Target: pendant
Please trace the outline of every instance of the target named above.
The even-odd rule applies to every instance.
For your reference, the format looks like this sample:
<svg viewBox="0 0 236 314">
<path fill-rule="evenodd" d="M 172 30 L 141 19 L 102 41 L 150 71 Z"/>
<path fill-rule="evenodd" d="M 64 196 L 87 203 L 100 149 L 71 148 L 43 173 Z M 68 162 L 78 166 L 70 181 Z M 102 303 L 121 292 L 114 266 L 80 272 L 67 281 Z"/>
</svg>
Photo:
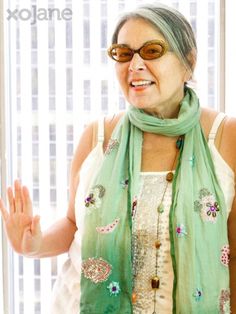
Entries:
<svg viewBox="0 0 236 314">
<path fill-rule="evenodd" d="M 172 171 L 171 171 L 167 173 L 166 177 L 166 181 L 171 182 L 173 181 L 174 175 Z"/>
<path fill-rule="evenodd" d="M 159 277 L 158 276 L 154 276 L 151 280 L 151 285 L 152 289 L 159 289 L 160 281 Z"/>
</svg>

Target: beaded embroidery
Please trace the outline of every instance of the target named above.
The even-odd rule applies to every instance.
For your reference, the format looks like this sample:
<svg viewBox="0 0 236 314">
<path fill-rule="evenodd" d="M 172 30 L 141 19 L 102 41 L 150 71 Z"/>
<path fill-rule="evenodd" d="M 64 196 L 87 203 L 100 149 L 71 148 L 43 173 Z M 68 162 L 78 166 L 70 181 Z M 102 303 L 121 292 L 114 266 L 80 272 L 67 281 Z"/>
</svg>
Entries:
<svg viewBox="0 0 236 314">
<path fill-rule="evenodd" d="M 105 192 L 105 188 L 101 185 L 95 185 L 91 190 L 89 194 L 85 199 L 85 206 L 88 210 L 87 209 L 87 214 L 89 214 L 95 209 L 96 209 L 100 208 L 101 204 L 101 198 L 104 196 Z"/>
<path fill-rule="evenodd" d="M 116 282 L 112 281 L 107 287 L 108 291 L 109 289 L 110 295 L 111 296 L 116 296 L 120 293 L 120 289 L 121 290 L 118 282 Z"/>
<path fill-rule="evenodd" d="M 137 207 L 137 196 L 135 196 L 133 200 L 132 207 L 131 215 L 133 219 L 134 218 L 136 213 Z"/>
<path fill-rule="evenodd" d="M 200 301 L 202 297 L 202 291 L 201 290 L 197 288 L 194 294 L 192 295 L 194 296 L 196 301 Z"/>
<path fill-rule="evenodd" d="M 105 155 L 109 155 L 113 150 L 119 146 L 119 143 L 117 139 L 110 139 L 108 143 L 107 147 L 105 151 Z"/>
<path fill-rule="evenodd" d="M 200 214 L 203 220 L 209 222 L 215 223 L 217 219 L 217 214 L 220 210 L 219 205 L 216 201 L 215 198 L 207 189 L 204 188 L 200 190 L 199 195 L 199 200 L 195 201 L 194 204 L 194 208 L 196 212 L 200 212 Z"/>
<path fill-rule="evenodd" d="M 230 257 L 230 252 L 229 245 L 224 245 L 221 250 L 221 262 L 223 265 L 227 267 L 229 265 Z"/>
<path fill-rule="evenodd" d="M 101 258 L 89 258 L 89 259 L 82 262 L 82 273 L 84 274 L 85 278 L 90 279 L 92 282 L 97 283 L 101 282 L 106 281 L 111 273 L 112 268 L 111 265 Z"/>
<path fill-rule="evenodd" d="M 176 227 L 176 233 L 177 237 L 182 237 L 186 235 L 187 235 L 186 228 L 183 224 L 178 224 Z"/>
<path fill-rule="evenodd" d="M 122 181 L 121 184 L 124 189 L 128 187 L 129 180 L 127 179 L 126 179 Z"/>
<path fill-rule="evenodd" d="M 120 219 L 118 218 L 119 219 L 115 219 L 112 223 L 107 225 L 108 226 L 98 227 L 96 228 L 97 232 L 103 234 L 105 234 L 112 233 L 115 229 L 119 223 Z"/>
<path fill-rule="evenodd" d="M 219 304 L 220 314 L 229 314 L 231 313 L 230 308 L 230 294 L 229 290 L 222 290 L 221 293 L 219 301 Z"/>
</svg>

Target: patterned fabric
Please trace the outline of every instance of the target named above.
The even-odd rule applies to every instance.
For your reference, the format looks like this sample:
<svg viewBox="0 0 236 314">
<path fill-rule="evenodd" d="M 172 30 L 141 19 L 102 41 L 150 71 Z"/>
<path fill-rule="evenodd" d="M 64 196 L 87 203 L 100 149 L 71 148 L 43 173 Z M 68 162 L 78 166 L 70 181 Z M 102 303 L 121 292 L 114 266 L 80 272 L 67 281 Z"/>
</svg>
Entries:
<svg viewBox="0 0 236 314">
<path fill-rule="evenodd" d="M 156 254 L 156 249 L 154 245 L 156 239 L 157 221 L 157 207 L 161 200 L 164 191 L 166 187 L 166 172 L 156 173 L 144 173 L 140 174 L 140 181 L 141 185 L 137 205 L 137 210 L 133 225 L 133 250 L 134 254 L 133 259 L 134 289 L 137 296 L 137 300 L 133 306 L 133 314 L 153 314 L 153 294 L 150 290 L 150 278 L 152 278 L 155 272 Z M 160 224 L 161 228 L 159 238 L 161 245 L 158 257 L 158 274 L 160 278 L 160 287 L 157 291 L 158 314 L 172 313 L 172 305 L 173 273 L 170 251 L 169 224 L 169 212 L 171 204 L 171 184 L 168 185 L 163 202 L 164 211 L 160 216 Z"/>
<path fill-rule="evenodd" d="M 226 211 L 224 198 L 216 178 L 209 150 L 199 123 L 200 110 L 197 97 L 191 89 L 186 89 L 186 93 L 181 105 L 178 118 L 162 120 L 146 114 L 141 110 L 131 108 L 117 126 L 111 140 L 117 145 L 109 145 L 109 152 L 106 156 L 93 186 L 102 186 L 105 192 L 103 196 L 97 198 L 98 203 L 93 204 L 93 211 L 89 209 L 84 221 L 85 228 L 83 233 L 82 252 L 83 263 L 90 259 L 101 259 L 111 266 L 111 271 L 107 282 L 102 281 L 95 283 L 88 276 L 81 275 L 81 313 L 99 313 L 103 312 L 116 313 L 132 313 L 131 297 L 132 293 L 132 264 L 131 247 L 132 221 L 131 217 L 136 206 L 132 206 L 133 201 L 138 194 L 141 156 L 142 136 L 143 131 L 157 133 L 169 136 L 177 136 L 185 134 L 185 142 L 176 171 L 176 175 L 173 184 L 173 196 L 170 214 L 170 230 L 171 252 L 174 271 L 173 304 L 173 313 L 203 313 L 216 311 L 216 294 L 220 295 L 220 290 L 228 290 L 228 270 L 220 261 L 221 247 L 228 244 Z M 199 200 L 199 194 L 204 188 L 213 196 L 214 204 L 209 204 L 210 214 L 214 210 L 214 223 L 203 219 L 201 214 L 194 207 L 194 203 Z M 97 227 L 112 224 L 116 219 L 120 219 L 119 224 L 112 233 L 102 234 L 97 232 Z M 107 288 L 109 282 L 115 282 L 119 284 L 119 294 L 114 296 L 110 294 Z M 202 297 L 200 302 L 196 302 L 196 289 L 200 290 Z M 121 183 L 128 178 L 128 188 Z M 95 275 L 100 279 L 100 273 Z M 95 272 L 99 272 L 98 267 Z"/>
</svg>

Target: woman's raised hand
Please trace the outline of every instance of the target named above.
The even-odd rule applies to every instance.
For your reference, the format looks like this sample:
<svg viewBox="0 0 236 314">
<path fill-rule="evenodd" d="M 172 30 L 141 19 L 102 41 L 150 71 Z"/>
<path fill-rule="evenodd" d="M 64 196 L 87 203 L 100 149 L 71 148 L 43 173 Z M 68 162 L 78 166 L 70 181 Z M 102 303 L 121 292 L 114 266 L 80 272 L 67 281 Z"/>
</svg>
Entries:
<svg viewBox="0 0 236 314">
<path fill-rule="evenodd" d="M 32 256 L 39 251 L 42 241 L 42 235 L 40 225 L 40 217 L 37 215 L 33 217 L 32 202 L 30 198 L 28 189 L 24 185 L 23 187 L 17 179 L 14 183 L 14 189 L 8 187 L 7 194 L 10 208 L 8 212 L 1 198 L 0 201 L 0 208 L 8 238 L 14 250 L 18 253 L 28 256 Z"/>
</svg>

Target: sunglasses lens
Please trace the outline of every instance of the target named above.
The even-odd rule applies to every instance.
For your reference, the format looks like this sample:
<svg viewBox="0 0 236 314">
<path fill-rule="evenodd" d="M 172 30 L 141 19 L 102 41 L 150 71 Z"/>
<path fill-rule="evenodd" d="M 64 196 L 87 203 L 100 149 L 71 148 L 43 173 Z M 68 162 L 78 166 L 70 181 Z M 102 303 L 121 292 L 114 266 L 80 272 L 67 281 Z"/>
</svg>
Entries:
<svg viewBox="0 0 236 314">
<path fill-rule="evenodd" d="M 132 50 L 127 47 L 114 47 L 111 51 L 110 53 L 112 58 L 117 61 L 120 62 L 126 62 L 131 60 L 133 55 Z"/>
<path fill-rule="evenodd" d="M 151 43 L 141 48 L 140 53 L 140 54 L 143 59 L 150 60 L 154 59 L 159 58 L 164 54 L 166 50 L 164 45 L 162 45 L 159 43 Z"/>
</svg>

